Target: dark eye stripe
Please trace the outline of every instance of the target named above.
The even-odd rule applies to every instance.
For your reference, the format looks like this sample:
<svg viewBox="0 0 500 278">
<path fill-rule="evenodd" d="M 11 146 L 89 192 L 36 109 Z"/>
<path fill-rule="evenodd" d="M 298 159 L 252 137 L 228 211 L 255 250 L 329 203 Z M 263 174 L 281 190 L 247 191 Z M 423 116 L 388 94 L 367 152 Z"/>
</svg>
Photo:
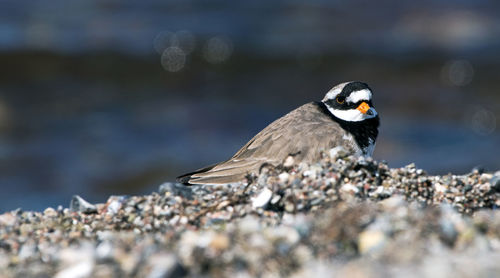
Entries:
<svg viewBox="0 0 500 278">
<path fill-rule="evenodd" d="M 343 104 L 339 104 L 337 101 L 337 100 L 338 95 L 335 99 L 330 99 L 325 102 L 326 103 L 331 107 L 337 109 L 341 110 L 345 110 L 356 109 L 362 102 L 366 102 L 370 107 L 373 107 L 372 101 L 364 101 L 362 100 L 356 103 L 349 103 L 344 101 L 344 103 Z"/>
</svg>

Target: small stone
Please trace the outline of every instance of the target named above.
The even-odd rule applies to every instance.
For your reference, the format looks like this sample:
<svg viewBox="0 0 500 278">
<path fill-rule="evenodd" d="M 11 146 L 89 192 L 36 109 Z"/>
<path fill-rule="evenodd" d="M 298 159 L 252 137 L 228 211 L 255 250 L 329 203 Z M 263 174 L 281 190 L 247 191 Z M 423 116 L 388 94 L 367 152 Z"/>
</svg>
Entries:
<svg viewBox="0 0 500 278">
<path fill-rule="evenodd" d="M 491 190 L 491 186 L 490 183 L 487 183 L 479 185 L 479 190 L 483 192 L 489 192 Z"/>
<path fill-rule="evenodd" d="M 223 201 L 217 205 L 216 209 L 219 210 L 220 210 L 229 205 L 230 204 L 231 204 L 228 200 L 224 200 L 226 201 Z"/>
<path fill-rule="evenodd" d="M 70 210 L 73 212 L 81 212 L 86 214 L 97 213 L 97 209 L 95 205 L 89 203 L 79 196 L 78 195 L 74 195 L 70 203 Z"/>
<path fill-rule="evenodd" d="M 0 225 L 11 226 L 12 226 L 17 222 L 17 218 L 16 217 L 13 213 L 9 212 L 5 213 L 0 215 Z"/>
<path fill-rule="evenodd" d="M 474 174 L 481 174 L 485 172 L 485 168 L 481 165 L 476 165 L 478 166 L 472 167 L 474 168 L 470 171 Z"/>
<path fill-rule="evenodd" d="M 312 199 L 310 203 L 312 207 L 313 206 L 316 206 L 320 204 L 323 200 L 323 198 L 314 198 L 316 199 Z"/>
<path fill-rule="evenodd" d="M 406 202 L 404 198 L 400 195 L 396 195 L 389 198 L 383 200 L 379 202 L 385 209 L 389 210 L 393 210 L 397 209 L 406 205 Z"/>
<path fill-rule="evenodd" d="M 275 228 L 273 232 L 275 237 L 285 239 L 288 244 L 293 245 L 297 244 L 298 243 L 300 239 L 300 235 L 297 231 L 297 230 L 291 227 L 284 226 L 280 226 L 276 228 Z"/>
<path fill-rule="evenodd" d="M 349 183 L 345 183 L 347 184 L 342 185 L 341 190 L 344 192 L 348 193 L 357 194 L 359 191 L 359 189 L 355 186 Z"/>
<path fill-rule="evenodd" d="M 127 199 L 129 197 L 125 196 L 112 196 L 108 198 L 107 205 L 107 213 L 113 215 L 118 213 L 122 207 L 123 204 Z"/>
<path fill-rule="evenodd" d="M 302 172 L 307 171 L 309 169 L 309 165 L 308 164 L 304 162 L 300 162 L 298 165 L 298 170 Z"/>
<path fill-rule="evenodd" d="M 186 216 L 182 216 L 179 220 L 179 223 L 183 225 L 187 224 L 189 220 Z"/>
<path fill-rule="evenodd" d="M 261 191 L 257 197 L 253 198 L 252 199 L 252 207 L 254 208 L 258 208 L 266 206 L 268 204 L 272 197 L 273 193 L 270 189 L 266 187 Z"/>
<path fill-rule="evenodd" d="M 453 246 L 457 238 L 458 234 L 458 233 L 452 220 L 453 220 L 455 212 L 453 210 L 450 206 L 442 206 L 442 216 L 439 222 L 440 226 L 440 237 L 442 241 L 451 247 L 452 246 Z"/>
<path fill-rule="evenodd" d="M 170 224 L 174 225 L 178 223 L 180 219 L 180 216 L 178 215 L 176 215 L 170 219 L 169 222 Z"/>
<path fill-rule="evenodd" d="M 180 277 L 184 277 L 187 273 L 186 269 L 179 263 L 177 258 L 173 254 L 169 253 L 161 253 L 152 255 L 146 262 L 147 266 L 146 269 L 150 270 L 148 274 L 139 275 L 137 276 L 146 277 L 163 277 L 167 278 Z"/>
<path fill-rule="evenodd" d="M 485 182 L 491 179 L 492 177 L 493 179 L 493 174 L 487 173 L 482 173 L 480 177 L 480 180 L 483 182 Z"/>
<path fill-rule="evenodd" d="M 50 207 L 44 210 L 44 215 L 48 217 L 57 217 L 58 213 L 56 210 Z"/>
<path fill-rule="evenodd" d="M 257 218 L 253 216 L 246 216 L 240 221 L 239 222 L 239 228 L 243 234 L 255 233 L 256 232 L 260 230 L 260 225 L 261 225 Z"/>
<path fill-rule="evenodd" d="M 293 166 L 295 162 L 294 157 L 292 156 L 288 156 L 285 160 L 283 164 L 284 167 L 288 168 Z"/>
<path fill-rule="evenodd" d="M 312 179 L 316 179 L 317 176 L 318 178 L 318 174 L 322 172 L 323 168 L 317 165 L 311 165 L 308 170 L 303 172 L 303 176 L 306 177 L 308 177 Z"/>
<path fill-rule="evenodd" d="M 24 260 L 26 260 L 32 258 L 36 251 L 36 247 L 34 244 L 30 243 L 25 243 L 21 248 L 18 255 L 19 259 Z"/>
<path fill-rule="evenodd" d="M 295 210 L 295 205 L 291 202 L 287 201 L 286 203 L 285 201 L 285 211 L 290 212 L 288 213 L 293 213 Z"/>
<path fill-rule="evenodd" d="M 331 149 L 330 148 L 329 155 L 331 159 L 335 159 L 346 156 L 347 154 L 347 152 L 345 148 L 341 146 L 338 146 Z"/>
<path fill-rule="evenodd" d="M 94 265 L 93 261 L 89 260 L 84 260 L 82 261 L 74 264 L 65 268 L 64 268 L 60 271 L 53 277 L 58 278 L 71 278 L 90 277 L 91 274 L 93 269 L 94 269 Z"/>
<path fill-rule="evenodd" d="M 113 233 L 110 231 L 98 231 L 96 232 L 97 238 L 101 241 L 108 241 L 113 239 Z"/>
<path fill-rule="evenodd" d="M 496 192 L 500 192 L 500 174 L 494 174 L 496 175 L 492 177 L 490 181 L 490 184 L 492 187 Z"/>
<path fill-rule="evenodd" d="M 286 172 L 281 173 L 279 176 L 278 176 L 281 182 L 283 183 L 287 183 L 290 175 Z"/>
<path fill-rule="evenodd" d="M 161 195 L 165 195 L 168 192 L 175 196 L 181 196 L 188 199 L 192 199 L 193 193 L 194 188 L 196 188 L 196 186 L 186 186 L 182 184 L 178 183 L 167 182 L 160 185 L 158 190 Z"/>
<path fill-rule="evenodd" d="M 281 197 L 280 195 L 276 195 L 271 199 L 270 203 L 274 205 L 275 204 L 279 202 L 281 198 Z"/>
<path fill-rule="evenodd" d="M 112 244 L 108 241 L 104 241 L 97 245 L 95 252 L 96 256 L 97 259 L 102 260 L 111 259 L 113 255 L 113 248 Z"/>
<path fill-rule="evenodd" d="M 447 188 L 439 183 L 435 183 L 434 186 L 435 191 L 439 193 L 446 193 L 447 189 Z"/>
<path fill-rule="evenodd" d="M 60 270 L 56 273 L 55 277 L 58 278 L 81 277 L 90 277 L 95 265 L 95 253 L 94 248 L 92 244 L 88 242 L 83 242 L 80 247 L 66 248 L 59 252 L 60 262 Z"/>
<path fill-rule="evenodd" d="M 3 253 L 0 253 L 0 269 L 3 269 L 8 267 L 9 263 L 9 259 L 7 255 Z"/>
<path fill-rule="evenodd" d="M 293 255 L 299 259 L 299 261 L 304 262 L 310 261 L 313 256 L 313 254 L 312 250 L 308 247 L 303 245 L 296 246 L 298 247 L 294 249 Z"/>
<path fill-rule="evenodd" d="M 386 244 L 387 242 L 387 238 L 385 234 L 381 231 L 379 230 L 366 230 L 362 232 L 361 232 L 358 239 L 359 249 L 359 250 L 361 254 L 372 253 L 378 251 L 383 248 Z"/>
<path fill-rule="evenodd" d="M 228 248 L 230 244 L 230 240 L 227 235 L 221 234 L 216 234 L 212 239 L 209 245 L 212 248 L 216 250 L 220 251 L 224 250 Z"/>
<path fill-rule="evenodd" d="M 373 195 L 376 196 L 377 196 L 381 195 L 384 191 L 384 186 L 377 186 L 376 190 L 374 192 L 373 190 Z"/>
</svg>

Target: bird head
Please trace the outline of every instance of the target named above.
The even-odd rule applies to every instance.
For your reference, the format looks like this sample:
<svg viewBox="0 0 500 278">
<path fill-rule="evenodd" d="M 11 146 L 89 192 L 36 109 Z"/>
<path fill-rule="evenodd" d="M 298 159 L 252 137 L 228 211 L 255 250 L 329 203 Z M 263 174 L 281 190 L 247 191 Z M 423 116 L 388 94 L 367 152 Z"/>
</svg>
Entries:
<svg viewBox="0 0 500 278">
<path fill-rule="evenodd" d="M 348 82 L 342 83 L 332 88 L 325 96 L 322 101 L 334 116 L 342 120 L 352 122 L 357 122 L 377 117 L 378 113 L 373 106 L 372 101 L 372 92 L 368 85 L 365 83 L 357 81 Z"/>
</svg>

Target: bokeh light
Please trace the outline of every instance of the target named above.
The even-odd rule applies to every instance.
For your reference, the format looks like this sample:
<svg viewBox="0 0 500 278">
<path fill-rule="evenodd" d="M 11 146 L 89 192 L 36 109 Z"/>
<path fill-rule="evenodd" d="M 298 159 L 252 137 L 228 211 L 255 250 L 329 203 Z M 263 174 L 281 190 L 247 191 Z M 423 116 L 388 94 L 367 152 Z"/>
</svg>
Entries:
<svg viewBox="0 0 500 278">
<path fill-rule="evenodd" d="M 470 126 L 474 132 L 480 135 L 488 135 L 494 132 L 496 128 L 497 120 L 495 114 L 489 110 L 479 107 L 472 113 L 470 120 Z"/>
<path fill-rule="evenodd" d="M 225 37 L 221 37 L 217 36 L 209 39 L 206 43 L 203 50 L 203 54 L 205 59 L 210 63 L 216 64 L 224 62 L 229 59 L 233 51 L 233 46 L 231 40 Z"/>
<path fill-rule="evenodd" d="M 448 84 L 459 87 L 468 85 L 473 79 L 474 75 L 474 70 L 472 65 L 469 61 L 465 60 L 451 60 L 446 63 L 443 67 L 441 72 L 441 76 L 445 83 Z"/>
<path fill-rule="evenodd" d="M 177 72 L 181 70 L 185 67 L 186 61 L 186 53 L 180 48 L 176 46 L 170 46 L 165 49 L 161 57 L 161 63 L 164 69 L 170 72 Z"/>
<path fill-rule="evenodd" d="M 165 49 L 169 47 L 177 47 L 181 49 L 185 54 L 189 54 L 195 49 L 196 45 L 196 40 L 194 35 L 190 31 L 182 30 L 177 32 L 163 31 L 158 34 L 153 41 L 153 45 L 156 51 L 160 54 L 164 53 Z"/>
</svg>

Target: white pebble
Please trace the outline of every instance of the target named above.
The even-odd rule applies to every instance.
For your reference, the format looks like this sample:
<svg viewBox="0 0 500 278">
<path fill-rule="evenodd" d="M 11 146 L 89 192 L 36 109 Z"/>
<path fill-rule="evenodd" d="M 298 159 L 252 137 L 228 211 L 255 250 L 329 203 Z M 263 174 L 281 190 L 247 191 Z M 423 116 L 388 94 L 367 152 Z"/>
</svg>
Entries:
<svg viewBox="0 0 500 278">
<path fill-rule="evenodd" d="M 434 185 L 435 191 L 440 193 L 444 193 L 448 190 L 447 189 L 444 185 L 443 187 L 440 183 L 435 183 Z"/>
<path fill-rule="evenodd" d="M 346 153 L 346 152 L 345 148 L 341 146 L 339 146 L 332 148 L 329 152 L 330 158 L 335 159 L 339 156 L 345 155 Z"/>
<path fill-rule="evenodd" d="M 347 184 L 344 184 L 341 188 L 342 191 L 346 192 L 350 192 L 355 193 L 355 194 L 359 192 L 359 189 L 355 186 L 349 183 L 345 183 Z"/>
<path fill-rule="evenodd" d="M 280 181 L 283 183 L 289 182 L 288 181 L 290 175 L 286 172 L 284 172 L 280 174 L 279 177 Z"/>
<path fill-rule="evenodd" d="M 271 200 L 273 192 L 268 188 L 267 187 L 261 192 L 260 192 L 258 196 L 254 198 L 252 198 L 252 204 L 253 208 L 257 208 L 264 207 Z"/>
</svg>

